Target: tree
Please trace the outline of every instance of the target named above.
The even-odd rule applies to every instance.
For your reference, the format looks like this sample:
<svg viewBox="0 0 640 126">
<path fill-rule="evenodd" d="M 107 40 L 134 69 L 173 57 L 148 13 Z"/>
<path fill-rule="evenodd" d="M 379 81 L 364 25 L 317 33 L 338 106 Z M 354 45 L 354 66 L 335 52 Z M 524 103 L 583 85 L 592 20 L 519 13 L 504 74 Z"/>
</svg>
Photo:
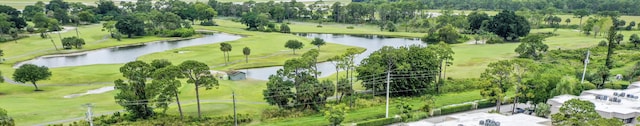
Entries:
<svg viewBox="0 0 640 126">
<path fill-rule="evenodd" d="M 13 79 L 14 81 L 22 83 L 31 82 L 34 87 L 35 87 L 35 91 L 41 91 L 36 84 L 37 81 L 41 80 L 45 80 L 49 78 L 52 74 L 46 66 L 39 66 L 32 64 L 25 64 L 16 69 L 16 70 L 13 74 Z"/>
<path fill-rule="evenodd" d="M 616 45 L 620 45 L 620 42 L 624 40 L 624 35 L 622 34 L 617 34 L 615 37 Z"/>
<path fill-rule="evenodd" d="M 339 104 L 337 105 L 333 105 L 329 107 L 329 109 L 324 112 L 325 119 L 326 119 L 330 122 L 332 126 L 338 126 L 340 125 L 342 121 L 344 121 L 346 113 L 348 108 L 343 104 Z"/>
<path fill-rule="evenodd" d="M 245 14 L 241 17 L 241 23 L 246 25 L 248 28 L 246 29 L 252 30 L 256 30 L 260 27 L 262 27 L 266 26 L 269 21 L 266 15 L 257 13 L 255 12 L 249 12 Z"/>
<path fill-rule="evenodd" d="M 635 21 L 631 21 L 625 29 L 626 30 L 632 30 L 634 26 L 635 27 L 636 26 L 636 22 Z"/>
<path fill-rule="evenodd" d="M 530 27 L 528 21 L 522 16 L 516 15 L 513 11 L 509 11 L 505 10 L 492 17 L 492 19 L 488 21 L 486 25 L 487 31 L 492 32 L 501 37 L 505 40 L 514 40 L 518 38 L 519 37 L 524 36 L 528 34 L 530 30 Z"/>
<path fill-rule="evenodd" d="M 577 10 L 573 13 L 574 17 L 579 18 L 580 18 L 580 22 L 579 24 L 581 28 L 582 26 L 582 20 L 584 17 L 588 17 L 590 14 L 588 10 L 584 9 L 581 9 Z"/>
<path fill-rule="evenodd" d="M 32 21 L 35 15 L 39 13 L 44 13 L 44 8 L 39 7 L 34 5 L 26 5 L 24 9 L 22 14 L 25 19 L 25 20 L 30 21 Z"/>
<path fill-rule="evenodd" d="M 203 87 L 207 90 L 209 90 L 219 85 L 218 82 L 215 77 L 212 76 L 209 70 L 209 66 L 203 63 L 196 61 L 192 60 L 188 60 L 183 62 L 178 66 L 181 70 L 183 75 L 187 78 L 187 83 L 191 83 L 195 85 L 196 96 L 198 109 L 198 117 L 201 118 L 200 104 L 199 93 L 199 87 Z"/>
<path fill-rule="evenodd" d="M 15 125 L 14 120 L 13 118 L 12 118 L 8 115 L 7 111 L 1 108 L 0 109 L 0 126 L 13 126 Z"/>
<path fill-rule="evenodd" d="M 397 29 L 394 23 L 392 22 L 387 22 L 385 26 L 387 27 L 385 27 L 389 32 L 393 32 L 397 31 Z"/>
<path fill-rule="evenodd" d="M 10 28 L 12 27 L 13 23 L 7 20 L 11 17 L 9 15 L 2 13 L 0 13 L 0 34 L 7 34 Z"/>
<path fill-rule="evenodd" d="M 612 69 L 613 67 L 613 59 L 611 58 L 613 54 L 615 49 L 615 45 L 614 41 L 616 41 L 617 31 L 615 30 L 615 26 L 611 26 L 611 27 L 607 35 L 608 45 L 606 58 L 605 62 L 605 66 L 609 69 Z M 605 76 L 604 78 L 606 78 Z"/>
<path fill-rule="evenodd" d="M 542 53 L 546 52 L 548 48 L 548 45 L 544 44 L 543 42 L 545 39 L 545 37 L 541 35 L 535 34 L 533 35 L 529 35 L 523 38 L 521 43 L 515 50 L 519 55 L 519 57 L 524 58 L 531 58 L 537 60 L 541 59 L 542 57 Z"/>
<path fill-rule="evenodd" d="M 594 77 L 599 77 L 594 80 L 598 81 L 593 83 L 595 83 L 597 88 L 600 89 L 604 88 L 604 84 L 605 85 L 607 80 L 610 75 L 610 69 L 608 67 L 604 66 L 599 66 L 596 72 Z M 601 80 L 599 81 L 596 80 Z"/>
<path fill-rule="evenodd" d="M 580 92 L 579 82 L 576 78 L 568 76 L 564 76 L 552 91 L 550 92 L 552 96 L 556 96 L 565 94 L 578 95 Z"/>
<path fill-rule="evenodd" d="M 326 44 L 326 42 L 322 39 L 317 37 L 315 38 L 311 41 L 311 44 L 317 46 L 317 47 L 319 51 L 320 46 L 322 46 Z"/>
<path fill-rule="evenodd" d="M 77 15 L 79 19 L 80 22 L 93 23 L 98 23 L 98 21 L 94 14 L 91 12 L 87 11 L 83 11 L 77 14 Z"/>
<path fill-rule="evenodd" d="M 424 47 L 413 45 L 414 46 L 402 47 L 397 47 L 397 48 L 386 46 L 370 54 L 370 56 L 362 60 L 359 66 L 355 67 L 358 74 L 355 77 L 362 81 L 362 84 L 365 89 L 380 92 L 386 91 L 386 84 L 381 84 L 379 78 L 385 78 L 390 80 L 389 87 L 389 91 L 398 93 L 389 94 L 395 96 L 413 96 L 422 95 L 426 93 L 435 93 L 434 83 L 436 79 L 437 72 L 440 63 L 438 58 L 438 54 L 434 50 Z M 391 78 L 387 78 L 388 71 L 392 75 Z M 411 75 L 411 78 L 405 78 L 404 75 Z"/>
<path fill-rule="evenodd" d="M 151 77 L 152 71 L 154 68 L 148 64 L 142 61 L 132 61 L 119 68 L 123 76 L 127 80 L 119 79 L 114 81 L 116 90 L 119 90 L 115 97 L 117 103 L 119 104 L 132 114 L 134 118 L 147 119 L 154 115 L 153 109 L 151 106 L 156 100 L 158 92 L 153 90 L 157 87 L 148 85 L 147 79 Z"/>
<path fill-rule="evenodd" d="M 467 22 L 469 22 L 469 30 L 476 32 L 480 30 L 481 30 L 482 24 L 485 21 L 487 21 L 491 19 L 486 13 L 478 11 L 475 11 L 471 13 L 467 16 Z"/>
<path fill-rule="evenodd" d="M 606 119 L 601 117 L 595 110 L 595 106 L 592 102 L 576 99 L 572 99 L 565 102 L 560 108 L 558 113 L 552 115 L 552 125 L 577 125 L 581 126 L 592 125 L 623 125 L 622 121 L 615 119 Z"/>
<path fill-rule="evenodd" d="M 80 38 L 73 36 L 75 37 L 69 37 L 63 38 L 61 42 L 62 42 L 62 45 L 64 49 L 72 49 L 70 48 L 74 47 L 78 49 L 81 49 L 82 47 L 85 43 L 84 39 Z"/>
<path fill-rule="evenodd" d="M 439 29 L 438 32 L 440 42 L 441 41 L 443 41 L 450 44 L 458 43 L 458 38 L 459 40 L 460 36 L 455 28 L 451 25 L 448 25 L 444 27 Z"/>
<path fill-rule="evenodd" d="M 145 34 L 144 27 L 144 21 L 136 17 L 129 15 L 127 15 L 118 20 L 116 24 L 115 23 L 115 27 L 120 33 L 127 34 L 127 37 L 130 38 L 135 34 L 136 35 L 143 35 Z"/>
<path fill-rule="evenodd" d="M 302 49 L 304 46 L 305 45 L 301 42 L 297 40 L 289 40 L 285 43 L 285 47 L 293 50 L 293 54 L 295 55 L 295 50 L 298 49 Z"/>
<path fill-rule="evenodd" d="M 543 103 L 539 103 L 536 105 L 535 112 L 536 116 L 543 117 L 545 118 L 549 116 L 551 112 L 550 109 L 550 105 Z"/>
<path fill-rule="evenodd" d="M 486 80 L 489 82 L 480 84 L 483 88 L 481 92 L 482 97 L 489 98 L 496 101 L 496 111 L 500 111 L 501 102 L 506 95 L 508 89 L 513 86 L 513 81 L 511 75 L 513 71 L 513 67 L 511 61 L 505 60 L 500 60 L 502 61 L 494 62 L 489 64 L 487 69 L 481 74 L 481 78 Z"/>
<path fill-rule="evenodd" d="M 232 50 L 232 46 L 230 44 L 223 42 L 224 43 L 220 43 L 220 49 L 223 53 L 224 56 L 223 57 L 224 60 L 226 65 L 228 65 L 229 59 L 229 55 L 228 53 Z"/>
<path fill-rule="evenodd" d="M 2 49 L 0 49 L 0 64 L 4 62 L 5 59 L 1 58 L 4 56 L 4 53 Z"/>
<path fill-rule="evenodd" d="M 115 34 L 117 31 L 116 26 L 115 28 L 115 24 L 118 22 L 112 21 L 108 21 L 102 24 L 103 26 L 101 30 L 104 31 L 105 31 L 109 32 L 111 37 L 114 38 L 115 38 Z"/>
<path fill-rule="evenodd" d="M 342 100 L 345 95 L 350 95 L 355 92 L 354 91 L 352 86 L 347 78 L 339 78 L 341 79 L 337 80 L 337 92 L 341 94 L 337 100 L 339 103 Z"/>
<path fill-rule="evenodd" d="M 315 55 L 310 54 L 306 54 L 299 58 L 295 58 L 285 61 L 283 68 L 278 70 L 276 74 L 270 76 L 269 80 L 267 83 L 267 89 L 263 90 L 263 94 L 267 102 L 272 105 L 277 105 L 281 108 L 286 108 L 311 109 L 317 111 L 325 104 L 327 98 L 334 95 L 335 89 L 333 82 L 327 80 L 323 81 L 319 81 L 314 75 L 317 75 L 317 71 L 314 67 L 315 62 L 313 61 Z M 290 106 L 289 103 L 293 103 L 293 106 Z"/>
<path fill-rule="evenodd" d="M 570 18 L 566 18 L 565 21 L 566 25 L 569 25 L 570 21 L 571 22 Z"/>
<path fill-rule="evenodd" d="M 632 34 L 629 39 L 630 42 L 634 44 L 634 47 L 637 47 L 638 44 L 640 44 L 640 36 L 639 38 L 637 34 Z"/>
<path fill-rule="evenodd" d="M 193 5 L 194 6 L 189 8 L 194 8 L 196 12 L 196 18 L 199 20 L 205 20 L 210 21 L 218 14 L 217 11 L 210 6 L 200 2 L 197 2 Z"/>
<path fill-rule="evenodd" d="M 295 98 L 294 92 L 292 90 L 294 84 L 292 80 L 286 79 L 285 80 L 286 76 L 283 69 L 277 70 L 277 74 L 271 75 L 269 76 L 269 80 L 266 84 L 268 88 L 263 90 L 263 94 L 265 101 L 271 105 L 276 105 L 280 108 L 286 108 L 288 107 L 290 102 Z"/>
<path fill-rule="evenodd" d="M 634 66 L 628 73 L 629 82 L 632 82 L 637 80 L 633 80 L 640 76 L 640 62 L 637 62 Z M 1 49 L 0 52 L 1 54 Z"/>
<path fill-rule="evenodd" d="M 0 83 L 3 83 L 4 82 L 4 78 L 2 76 L 2 72 L 0 70 Z"/>
<path fill-rule="evenodd" d="M 155 106 L 163 109 L 165 113 L 169 104 L 172 100 L 172 98 L 175 98 L 181 118 L 184 118 L 183 114 L 182 109 L 179 98 L 180 91 L 179 90 L 181 86 L 181 81 L 177 80 L 179 78 L 183 78 L 180 68 L 176 66 L 171 65 L 171 63 L 166 60 L 154 60 L 151 64 L 155 69 L 152 75 L 153 80 L 151 85 L 161 90 L 159 91 L 164 93 L 158 96 L 158 104 Z"/>
<path fill-rule="evenodd" d="M 455 53 L 447 43 L 441 42 L 434 46 L 428 46 L 427 48 L 434 51 L 437 57 L 438 63 L 438 81 L 435 86 L 436 93 L 440 93 L 440 87 L 443 84 L 446 77 L 446 67 L 452 65 L 453 57 Z"/>
<path fill-rule="evenodd" d="M 283 33 L 290 33 L 291 32 L 289 26 L 286 24 L 281 24 L 280 27 L 280 32 Z"/>
<path fill-rule="evenodd" d="M 246 63 L 248 63 L 248 57 L 251 53 L 251 49 L 249 47 L 245 47 L 244 49 L 243 47 L 243 53 L 245 56 Z"/>
</svg>

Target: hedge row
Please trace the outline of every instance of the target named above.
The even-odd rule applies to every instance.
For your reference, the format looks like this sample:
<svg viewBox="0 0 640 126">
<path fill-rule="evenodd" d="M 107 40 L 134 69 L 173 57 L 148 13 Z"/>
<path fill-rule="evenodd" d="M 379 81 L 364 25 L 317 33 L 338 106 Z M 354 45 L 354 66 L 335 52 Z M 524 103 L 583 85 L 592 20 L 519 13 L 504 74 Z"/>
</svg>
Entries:
<svg viewBox="0 0 640 126">
<path fill-rule="evenodd" d="M 497 104 L 496 103 L 488 100 L 481 100 L 483 101 L 479 101 L 478 104 L 478 109 L 482 108 L 486 108 L 493 107 Z"/>
<path fill-rule="evenodd" d="M 449 114 L 459 112 L 465 111 L 473 109 L 473 104 L 468 103 L 470 104 L 465 104 L 453 106 L 445 107 L 441 108 L 441 110 L 440 114 L 444 115 L 445 114 Z"/>
<path fill-rule="evenodd" d="M 381 119 L 376 119 L 360 122 L 357 123 L 356 126 L 383 126 L 391 124 L 396 122 L 397 121 L 393 118 L 379 118 Z"/>
</svg>

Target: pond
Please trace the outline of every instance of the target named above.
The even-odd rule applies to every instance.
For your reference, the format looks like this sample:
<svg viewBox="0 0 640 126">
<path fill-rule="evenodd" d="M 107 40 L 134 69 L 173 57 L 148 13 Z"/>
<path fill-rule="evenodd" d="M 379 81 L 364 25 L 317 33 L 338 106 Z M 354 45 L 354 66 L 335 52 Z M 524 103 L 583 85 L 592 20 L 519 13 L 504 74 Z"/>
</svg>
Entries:
<svg viewBox="0 0 640 126">
<path fill-rule="evenodd" d="M 140 56 L 163 51 L 184 47 L 216 43 L 240 39 L 242 36 L 222 33 L 215 33 L 217 34 L 204 35 L 204 37 L 186 40 L 174 41 L 168 41 L 154 42 L 137 45 L 134 45 L 119 47 L 108 48 L 95 50 L 70 54 L 52 55 L 43 56 L 16 64 L 13 68 L 17 68 L 23 64 L 29 63 L 41 66 L 46 66 L 50 68 L 77 66 L 100 64 L 114 64 L 125 63 L 136 60 Z"/>
<path fill-rule="evenodd" d="M 328 34 L 298 34 L 298 35 L 310 38 L 314 38 L 316 37 L 324 39 L 326 42 L 366 48 L 366 51 L 356 56 L 355 61 L 356 65 L 360 63 L 363 59 L 367 57 L 372 53 L 380 49 L 385 46 L 391 46 L 396 47 L 414 45 L 418 45 L 427 46 L 422 41 L 418 39 L 396 38 L 391 38 L 382 36 L 372 35 L 350 35 Z M 277 66 L 273 67 L 255 68 L 250 69 L 240 70 L 241 71 L 247 72 L 247 77 L 260 80 L 268 80 L 269 75 L 275 74 L 277 70 L 282 68 L 282 66 Z M 323 62 L 318 64 L 318 69 L 321 73 L 320 77 L 326 77 L 331 75 L 335 73 L 335 65 L 330 62 Z M 306 42 L 305 42 L 305 46 L 314 46 Z"/>
<path fill-rule="evenodd" d="M 114 64 L 125 63 L 136 60 L 140 56 L 182 47 L 210 44 L 239 39 L 242 36 L 220 33 L 210 35 L 206 35 L 201 38 L 168 42 L 157 42 L 131 46 L 117 47 L 101 49 L 71 54 L 53 55 L 43 56 L 17 64 L 13 67 L 17 67 L 23 64 L 29 63 L 41 66 L 46 66 L 50 68 L 88 65 L 101 64 Z M 356 56 L 355 61 L 356 65 L 365 58 L 375 51 L 385 46 L 390 46 L 397 47 L 401 46 L 418 45 L 427 46 L 418 39 L 396 38 L 392 38 L 374 35 L 351 35 L 329 34 L 297 34 L 309 38 L 323 38 L 326 42 L 366 48 L 366 51 Z M 246 69 L 241 69 L 238 71 L 243 71 L 247 73 L 247 77 L 260 80 L 267 80 L 270 75 L 275 74 L 277 70 L 282 68 L 282 66 L 275 66 L 273 67 L 256 68 Z M 335 65 L 329 62 L 318 63 L 318 69 L 321 73 L 320 77 L 326 77 L 335 73 Z M 304 46 L 314 46 L 306 42 Z"/>
</svg>

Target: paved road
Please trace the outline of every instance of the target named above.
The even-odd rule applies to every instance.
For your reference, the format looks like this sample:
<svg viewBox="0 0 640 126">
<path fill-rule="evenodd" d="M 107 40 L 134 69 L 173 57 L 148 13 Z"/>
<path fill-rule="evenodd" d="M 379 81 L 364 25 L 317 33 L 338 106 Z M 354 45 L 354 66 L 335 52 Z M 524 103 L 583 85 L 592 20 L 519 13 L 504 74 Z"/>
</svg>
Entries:
<svg viewBox="0 0 640 126">
<path fill-rule="evenodd" d="M 425 124 L 437 123 L 444 122 L 447 116 L 458 114 L 467 113 L 468 113 L 488 112 L 495 109 L 495 107 L 491 107 L 489 108 L 488 108 L 473 110 L 462 112 L 439 116 L 431 117 L 417 121 L 414 122 L 400 123 L 391 124 L 390 126 L 425 126 Z M 506 105 L 502 105 L 500 109 L 501 109 L 500 113 L 503 113 L 510 114 L 513 108 L 513 104 L 508 104 Z M 519 104 L 518 103 L 517 108 L 525 108 L 529 107 L 529 105 L 523 104 Z M 425 123 L 425 122 L 429 122 L 430 123 Z"/>
</svg>

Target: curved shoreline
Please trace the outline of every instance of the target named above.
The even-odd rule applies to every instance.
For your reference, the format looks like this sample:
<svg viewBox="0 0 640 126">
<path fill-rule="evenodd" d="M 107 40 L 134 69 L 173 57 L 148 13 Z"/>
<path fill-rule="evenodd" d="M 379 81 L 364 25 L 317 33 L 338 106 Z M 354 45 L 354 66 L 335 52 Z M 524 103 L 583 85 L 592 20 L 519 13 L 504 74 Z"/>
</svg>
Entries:
<svg viewBox="0 0 640 126">
<path fill-rule="evenodd" d="M 168 39 L 162 40 L 139 42 L 127 44 L 111 46 L 104 47 L 100 48 L 81 50 L 75 50 L 68 52 L 57 52 L 39 55 L 37 55 L 33 57 L 27 59 L 15 61 L 15 63 L 13 63 L 12 67 L 15 68 L 27 61 L 32 60 L 39 58 L 46 58 L 55 57 L 70 56 L 83 55 L 91 51 L 94 51 L 102 49 L 108 49 L 119 48 L 128 47 L 139 46 L 148 44 L 153 43 L 167 42 L 171 42 L 187 40 L 195 39 L 204 37 L 205 36 L 201 34 L 197 34 L 197 36 L 194 36 L 185 38 L 181 38 L 173 37 Z M 203 32 L 201 33 L 205 33 L 224 34 L 235 35 L 237 34 L 232 34 L 221 32 Z"/>
</svg>

